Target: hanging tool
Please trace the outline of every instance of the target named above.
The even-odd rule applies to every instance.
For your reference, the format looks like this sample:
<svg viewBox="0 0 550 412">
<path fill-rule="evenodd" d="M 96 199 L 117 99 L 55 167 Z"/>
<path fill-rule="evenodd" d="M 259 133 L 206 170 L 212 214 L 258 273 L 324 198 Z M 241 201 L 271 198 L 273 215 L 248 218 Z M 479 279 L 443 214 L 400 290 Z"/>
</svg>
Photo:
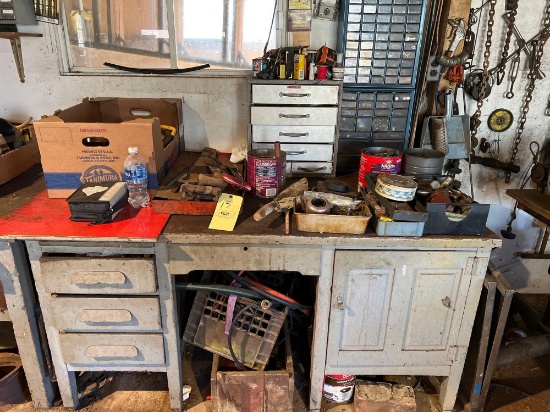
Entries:
<svg viewBox="0 0 550 412">
<path fill-rule="evenodd" d="M 506 94 L 505 97 L 508 99 L 512 99 L 514 96 L 513 88 L 519 71 L 520 61 L 520 56 L 519 54 L 514 58 L 510 71 L 510 83 L 509 90 Z"/>
<path fill-rule="evenodd" d="M 464 91 L 475 100 L 478 101 L 480 100 L 481 91 L 481 87 L 483 83 L 483 70 L 478 69 L 472 71 L 465 76 L 464 83 Z M 484 97 L 488 97 L 491 93 L 492 89 L 492 79 L 490 76 L 485 86 L 485 92 Z"/>
<path fill-rule="evenodd" d="M 456 65 L 448 69 L 447 74 L 447 78 L 451 83 L 452 84 L 457 84 L 462 83 L 462 82 L 464 78 L 464 67 L 461 65 Z"/>
<path fill-rule="evenodd" d="M 501 108 L 493 111 L 489 116 L 487 122 L 488 126 L 491 131 L 498 132 L 503 132 L 509 129 L 513 122 L 514 118 L 512 112 L 507 109 Z"/>
<path fill-rule="evenodd" d="M 529 82 L 521 111 L 521 115 L 516 136 L 513 145 L 509 164 L 514 165 L 515 159 L 518 151 L 525 125 L 527 115 L 529 111 L 529 107 L 537 78 L 535 74 L 540 68 L 544 50 L 544 46 L 550 35 L 550 3 L 545 8 L 545 12 L 543 21 L 544 29 L 539 39 L 533 42 L 532 57 L 530 63 L 530 69 L 528 77 Z M 506 172 L 505 182 L 509 183 L 511 176 L 510 170 Z"/>
<path fill-rule="evenodd" d="M 489 82 L 489 75 L 488 71 L 492 42 L 492 37 L 493 31 L 496 0 L 490 0 L 490 6 L 487 23 L 487 31 L 484 54 L 483 67 L 481 82 L 479 93 L 479 99 L 477 99 L 477 108 L 471 120 L 471 147 L 472 149 L 478 146 L 479 142 L 477 138 L 477 131 L 481 123 L 480 119 L 482 106 L 483 106 L 483 100 L 486 96 L 487 86 Z"/>
<path fill-rule="evenodd" d="M 512 23 L 514 33 L 517 38 L 517 43 L 523 50 L 528 57 L 530 57 L 532 53 L 532 49 L 529 43 L 527 45 L 525 40 L 519 31 L 519 30 L 515 24 L 516 23 Z M 546 77 L 545 73 L 539 69 L 537 72 L 537 76 L 539 80 L 540 80 Z M 509 25 L 510 12 L 506 12 L 503 17 Z"/>
<path fill-rule="evenodd" d="M 449 19 L 448 23 L 452 28 L 451 34 L 452 40 L 448 50 L 446 51 L 444 55 L 438 57 L 437 62 L 442 66 L 447 67 L 451 67 L 464 64 L 470 57 L 468 53 L 463 50 L 460 55 L 456 56 L 454 54 L 460 42 L 465 39 L 465 29 L 464 20 L 460 18 L 453 19 Z"/>
<path fill-rule="evenodd" d="M 508 26 L 502 53 L 500 61 L 497 67 L 496 80 L 498 86 L 503 82 L 505 73 L 505 67 L 507 59 L 513 32 L 513 28 L 515 24 L 515 19 L 517 12 L 518 4 L 519 0 L 509 0 L 510 12 L 509 10 Z M 513 91 L 512 96 L 513 98 Z"/>
</svg>

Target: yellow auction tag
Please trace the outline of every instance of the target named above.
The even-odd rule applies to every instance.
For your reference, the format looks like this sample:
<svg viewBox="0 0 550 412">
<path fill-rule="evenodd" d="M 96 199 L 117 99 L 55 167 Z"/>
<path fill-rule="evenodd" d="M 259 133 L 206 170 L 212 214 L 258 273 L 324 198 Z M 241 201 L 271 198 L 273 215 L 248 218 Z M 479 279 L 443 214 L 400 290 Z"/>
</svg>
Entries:
<svg viewBox="0 0 550 412">
<path fill-rule="evenodd" d="M 226 231 L 233 231 L 240 211 L 243 200 L 243 197 L 226 193 L 222 193 L 219 199 L 212 219 L 209 226 L 209 229 L 214 229 Z"/>
</svg>

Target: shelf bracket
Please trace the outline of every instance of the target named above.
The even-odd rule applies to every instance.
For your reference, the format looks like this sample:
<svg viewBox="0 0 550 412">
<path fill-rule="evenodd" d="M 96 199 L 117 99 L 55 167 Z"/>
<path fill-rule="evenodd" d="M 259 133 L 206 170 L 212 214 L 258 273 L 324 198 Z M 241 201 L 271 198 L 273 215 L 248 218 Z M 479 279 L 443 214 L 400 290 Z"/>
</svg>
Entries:
<svg viewBox="0 0 550 412">
<path fill-rule="evenodd" d="M 11 37 L 10 41 L 15 62 L 19 76 L 20 82 L 25 84 L 25 78 L 22 53 L 20 37 L 16 36 L 12 38 Z"/>
</svg>

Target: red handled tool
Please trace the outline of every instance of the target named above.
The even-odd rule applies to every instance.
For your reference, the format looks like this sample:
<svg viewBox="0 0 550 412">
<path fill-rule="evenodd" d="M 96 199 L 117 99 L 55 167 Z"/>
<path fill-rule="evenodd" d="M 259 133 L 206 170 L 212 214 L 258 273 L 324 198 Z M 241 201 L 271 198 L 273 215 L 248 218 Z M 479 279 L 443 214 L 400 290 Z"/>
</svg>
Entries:
<svg viewBox="0 0 550 412">
<path fill-rule="evenodd" d="M 222 177 L 223 181 L 235 187 L 240 188 L 241 188 L 246 191 L 250 191 L 253 189 L 252 188 L 249 183 L 248 183 L 229 174 L 224 172 L 223 174 L 222 172 Z"/>
</svg>

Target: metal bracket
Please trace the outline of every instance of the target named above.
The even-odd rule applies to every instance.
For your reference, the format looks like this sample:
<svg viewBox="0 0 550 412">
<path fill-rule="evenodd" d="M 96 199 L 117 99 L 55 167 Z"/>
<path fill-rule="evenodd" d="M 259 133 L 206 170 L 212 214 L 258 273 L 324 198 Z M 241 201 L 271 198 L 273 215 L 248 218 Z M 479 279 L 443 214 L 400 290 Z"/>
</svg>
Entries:
<svg viewBox="0 0 550 412">
<path fill-rule="evenodd" d="M 340 0 L 318 0 L 315 9 L 314 13 L 314 17 L 320 19 L 336 21 L 338 15 Z"/>
</svg>

